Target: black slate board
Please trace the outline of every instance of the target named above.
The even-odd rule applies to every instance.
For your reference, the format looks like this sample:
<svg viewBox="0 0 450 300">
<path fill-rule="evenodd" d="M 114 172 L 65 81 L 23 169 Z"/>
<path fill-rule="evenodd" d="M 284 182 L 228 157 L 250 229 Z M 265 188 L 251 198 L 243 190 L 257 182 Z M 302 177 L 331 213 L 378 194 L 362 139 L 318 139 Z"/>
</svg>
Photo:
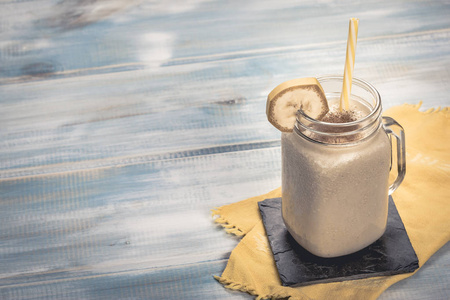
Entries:
<svg viewBox="0 0 450 300">
<path fill-rule="evenodd" d="M 412 272 L 419 268 L 419 262 L 392 198 L 390 196 L 387 229 L 383 236 L 371 245 L 355 253 L 335 258 L 321 258 L 310 253 L 299 245 L 288 232 L 283 221 L 281 213 L 281 198 L 267 199 L 258 203 L 262 218 L 283 286 L 300 286 L 321 283 L 359 279 L 378 276 L 399 274 Z"/>
</svg>

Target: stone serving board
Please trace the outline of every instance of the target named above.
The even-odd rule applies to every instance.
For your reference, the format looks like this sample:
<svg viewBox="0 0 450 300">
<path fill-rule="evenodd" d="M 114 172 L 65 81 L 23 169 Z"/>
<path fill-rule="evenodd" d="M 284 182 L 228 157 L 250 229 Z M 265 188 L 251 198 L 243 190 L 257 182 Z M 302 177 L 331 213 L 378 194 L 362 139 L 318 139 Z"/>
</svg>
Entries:
<svg viewBox="0 0 450 300">
<path fill-rule="evenodd" d="M 269 241 L 274 257 L 280 278 L 283 286 L 299 286 L 322 283 L 360 279 L 377 276 L 386 276 L 412 272 L 419 268 L 419 262 L 392 198 L 390 196 L 387 229 L 383 236 L 371 245 L 355 253 L 335 258 L 321 258 L 310 253 L 298 244 L 286 229 L 281 213 L 281 198 L 267 199 L 258 203 L 259 207 Z"/>
</svg>

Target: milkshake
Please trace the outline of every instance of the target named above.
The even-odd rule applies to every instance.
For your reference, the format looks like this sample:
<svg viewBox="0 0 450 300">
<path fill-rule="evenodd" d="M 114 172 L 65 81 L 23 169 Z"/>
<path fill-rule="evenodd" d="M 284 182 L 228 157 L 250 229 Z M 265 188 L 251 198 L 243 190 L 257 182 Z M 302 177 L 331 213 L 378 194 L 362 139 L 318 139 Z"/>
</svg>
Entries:
<svg viewBox="0 0 450 300">
<path fill-rule="evenodd" d="M 304 248 L 313 254 L 322 257 L 335 257 L 350 254 L 366 247 L 382 236 L 386 228 L 388 213 L 388 196 L 400 183 L 404 174 L 404 147 L 400 148 L 398 160 L 399 175 L 394 184 L 389 186 L 388 179 L 391 166 L 391 142 L 389 136 L 392 124 L 383 125 L 381 114 L 381 99 L 375 88 L 362 80 L 354 79 L 349 111 L 342 111 L 338 108 L 340 89 L 342 85 L 342 76 L 328 76 L 318 78 L 328 103 L 328 111 L 318 118 L 312 117 L 302 109 L 298 111 L 292 131 L 284 131 L 281 136 L 282 158 L 282 216 L 288 230 L 294 239 Z M 400 140 L 398 145 L 403 145 L 404 140 Z"/>
<path fill-rule="evenodd" d="M 282 146 L 282 210 L 283 218 L 288 229 L 296 241 L 310 252 L 322 257 L 331 257 L 345 255 L 359 250 L 369 245 L 383 235 L 386 227 L 388 206 L 388 180 L 391 153 L 389 138 L 383 130 L 379 130 L 370 136 L 364 142 L 354 143 L 359 140 L 358 135 L 339 137 L 327 137 L 321 140 L 330 144 L 325 146 L 302 137 L 296 132 L 282 134 L 281 142 Z M 352 144 L 343 146 L 339 143 L 350 143 Z M 356 110 L 357 114 L 363 113 Z"/>
</svg>

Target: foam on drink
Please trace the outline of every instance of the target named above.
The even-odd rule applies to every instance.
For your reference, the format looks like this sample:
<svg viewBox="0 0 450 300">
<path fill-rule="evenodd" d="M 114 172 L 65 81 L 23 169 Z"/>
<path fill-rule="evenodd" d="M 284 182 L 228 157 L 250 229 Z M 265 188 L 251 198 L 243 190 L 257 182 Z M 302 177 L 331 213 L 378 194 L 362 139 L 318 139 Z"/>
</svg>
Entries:
<svg viewBox="0 0 450 300">
<path fill-rule="evenodd" d="M 339 144 L 350 143 L 358 140 L 364 137 L 364 135 L 368 132 L 362 133 L 358 130 L 364 125 L 360 124 L 353 124 L 351 123 L 364 118 L 370 113 L 371 108 L 362 102 L 354 100 L 350 100 L 348 110 L 340 110 L 339 102 L 339 98 L 335 97 L 327 97 L 330 98 L 328 102 L 329 110 L 323 118 L 318 119 L 319 122 L 313 123 L 308 126 L 310 128 L 298 127 L 299 131 L 305 136 L 317 141 L 332 144 Z M 335 124 L 339 123 L 346 126 L 334 126 L 329 123 Z"/>
<path fill-rule="evenodd" d="M 348 110 L 343 109 L 342 111 L 340 108 L 339 99 L 333 99 L 329 101 L 329 110 L 327 114 L 321 119 L 322 122 L 335 123 L 346 123 L 356 121 L 364 117 L 369 114 L 370 110 L 358 102 L 352 102 Z"/>
</svg>

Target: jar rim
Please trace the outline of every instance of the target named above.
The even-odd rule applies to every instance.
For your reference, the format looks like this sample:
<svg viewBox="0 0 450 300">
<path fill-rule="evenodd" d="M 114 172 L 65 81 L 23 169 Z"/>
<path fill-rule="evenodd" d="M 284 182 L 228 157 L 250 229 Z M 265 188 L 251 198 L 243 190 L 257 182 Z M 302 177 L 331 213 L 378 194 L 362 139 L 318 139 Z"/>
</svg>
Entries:
<svg viewBox="0 0 450 300">
<path fill-rule="evenodd" d="M 326 122 L 312 118 L 300 109 L 297 114 L 294 128 L 294 132 L 308 138 L 308 139 L 322 144 L 343 145 L 353 144 L 366 139 L 374 133 L 380 127 L 381 121 L 381 113 L 382 107 L 380 94 L 373 85 L 366 81 L 358 78 L 353 78 L 352 82 L 353 86 L 351 95 L 352 101 L 356 101 L 367 106 L 370 110 L 368 114 L 360 119 L 354 121 L 343 123 L 336 123 Z M 316 78 L 323 86 L 325 94 L 340 94 L 343 82 L 343 76 L 339 75 L 324 75 Z"/>
</svg>

